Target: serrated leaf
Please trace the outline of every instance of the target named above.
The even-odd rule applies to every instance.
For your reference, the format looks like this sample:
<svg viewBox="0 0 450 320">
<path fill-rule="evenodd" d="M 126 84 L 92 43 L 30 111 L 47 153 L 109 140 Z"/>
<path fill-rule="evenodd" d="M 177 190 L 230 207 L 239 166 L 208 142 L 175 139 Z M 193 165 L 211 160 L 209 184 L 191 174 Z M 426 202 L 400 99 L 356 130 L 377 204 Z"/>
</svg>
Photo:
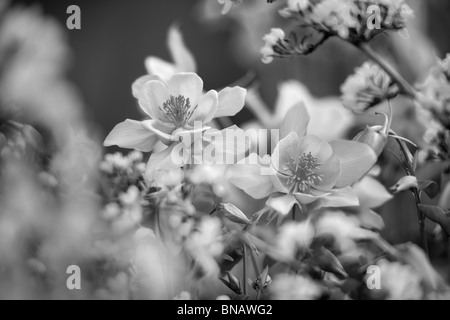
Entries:
<svg viewBox="0 0 450 320">
<path fill-rule="evenodd" d="M 420 210 L 427 218 L 441 226 L 443 230 L 446 234 L 449 238 L 450 236 L 450 218 L 442 208 L 436 206 L 426 205 L 419 205 Z"/>
</svg>

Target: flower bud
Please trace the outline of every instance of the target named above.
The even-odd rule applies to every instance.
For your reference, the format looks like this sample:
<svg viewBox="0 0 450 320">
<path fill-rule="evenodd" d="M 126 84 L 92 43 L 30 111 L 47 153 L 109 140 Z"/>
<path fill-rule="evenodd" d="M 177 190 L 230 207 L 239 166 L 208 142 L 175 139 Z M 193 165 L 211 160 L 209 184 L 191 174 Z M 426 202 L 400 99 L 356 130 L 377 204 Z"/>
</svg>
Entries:
<svg viewBox="0 0 450 320">
<path fill-rule="evenodd" d="M 388 141 L 389 133 L 391 125 L 391 118 L 385 114 L 381 114 L 386 118 L 384 126 L 378 126 L 368 127 L 362 132 L 355 137 L 354 140 L 355 141 L 369 145 L 375 152 L 377 156 L 380 156 L 384 149 Z"/>
<path fill-rule="evenodd" d="M 406 191 L 413 189 L 418 189 L 419 187 L 419 183 L 416 177 L 412 176 L 406 176 L 399 180 L 396 185 L 395 185 L 390 189 L 396 194 L 397 194 L 401 192 Z"/>
<path fill-rule="evenodd" d="M 246 225 L 250 225 L 251 223 L 249 219 L 247 217 L 240 209 L 235 206 L 231 204 L 221 204 L 220 207 L 220 211 L 223 215 L 223 216 L 227 218 L 231 221 L 239 224 Z"/>
</svg>

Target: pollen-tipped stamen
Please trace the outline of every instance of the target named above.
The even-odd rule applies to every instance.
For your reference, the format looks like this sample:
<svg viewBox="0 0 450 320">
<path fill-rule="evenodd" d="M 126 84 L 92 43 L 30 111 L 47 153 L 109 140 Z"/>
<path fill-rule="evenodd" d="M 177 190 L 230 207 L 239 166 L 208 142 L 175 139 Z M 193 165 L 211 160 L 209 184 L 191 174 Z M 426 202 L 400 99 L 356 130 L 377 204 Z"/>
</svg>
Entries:
<svg viewBox="0 0 450 320">
<path fill-rule="evenodd" d="M 171 95 L 169 99 L 164 103 L 162 108 L 159 109 L 163 112 L 165 119 L 169 122 L 173 124 L 178 128 L 184 127 L 189 121 L 197 108 L 197 105 L 193 108 L 191 107 L 191 103 L 189 98 L 186 99 L 184 96 L 180 95 L 176 97 Z"/>
<path fill-rule="evenodd" d="M 290 162 L 285 165 L 284 169 L 286 170 L 288 178 L 287 181 L 287 186 L 290 193 L 299 193 L 297 192 L 305 193 L 309 192 L 317 183 L 323 181 L 323 176 L 315 172 L 320 169 L 321 163 L 319 162 L 319 158 L 313 156 L 312 153 L 305 154 L 304 154 L 297 159 L 292 158 Z"/>
</svg>

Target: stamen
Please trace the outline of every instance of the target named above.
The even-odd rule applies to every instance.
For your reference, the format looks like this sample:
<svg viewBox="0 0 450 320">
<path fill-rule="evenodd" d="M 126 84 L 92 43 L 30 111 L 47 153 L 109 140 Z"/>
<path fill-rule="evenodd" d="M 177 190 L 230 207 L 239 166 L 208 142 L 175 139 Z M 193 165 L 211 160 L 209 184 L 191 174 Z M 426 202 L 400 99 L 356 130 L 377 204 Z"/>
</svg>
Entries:
<svg viewBox="0 0 450 320">
<path fill-rule="evenodd" d="M 284 170 L 287 171 L 288 178 L 287 183 L 290 193 L 306 193 L 310 191 L 312 187 L 319 182 L 323 181 L 323 176 L 314 172 L 319 169 L 320 169 L 321 163 L 319 163 L 319 158 L 313 156 L 312 153 L 307 154 L 305 153 L 297 159 L 291 158 L 290 162 L 284 166 Z"/>
<path fill-rule="evenodd" d="M 174 124 L 178 128 L 184 127 L 188 123 L 198 106 L 191 108 L 190 99 L 180 95 L 176 97 L 171 95 L 169 99 L 164 103 L 162 108 L 159 109 L 163 112 L 165 119 L 169 122 Z"/>
</svg>

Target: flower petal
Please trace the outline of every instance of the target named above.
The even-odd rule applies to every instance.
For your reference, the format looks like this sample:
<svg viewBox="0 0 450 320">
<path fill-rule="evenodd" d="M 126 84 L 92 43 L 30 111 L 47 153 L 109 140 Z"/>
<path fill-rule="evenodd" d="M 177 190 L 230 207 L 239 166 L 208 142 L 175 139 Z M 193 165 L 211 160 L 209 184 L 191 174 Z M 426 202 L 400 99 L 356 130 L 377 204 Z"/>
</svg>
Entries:
<svg viewBox="0 0 450 320">
<path fill-rule="evenodd" d="M 281 173 L 285 172 L 284 166 L 290 163 L 292 158 L 296 159 L 299 155 L 297 152 L 297 148 L 299 141 L 298 135 L 294 131 L 280 141 L 276 147 L 272 155 L 272 165 L 275 171 Z"/>
<path fill-rule="evenodd" d="M 201 78 L 197 74 L 193 73 L 177 73 L 169 80 L 168 85 L 168 90 L 169 94 L 175 97 L 182 96 L 190 100 L 191 106 L 194 107 L 197 105 L 202 94 L 203 88 L 203 82 Z"/>
<path fill-rule="evenodd" d="M 316 187 L 321 190 L 328 190 L 334 187 L 339 179 L 340 175 L 341 175 L 340 162 L 339 158 L 336 155 L 332 155 L 325 163 L 321 164 L 319 169 L 315 172 L 321 175 L 322 179 L 321 181 L 317 181 L 315 184 Z"/>
<path fill-rule="evenodd" d="M 336 156 L 338 156 L 341 164 L 341 175 L 337 184 L 336 187 L 340 188 L 352 185 L 363 177 L 373 168 L 376 163 L 378 158 L 372 148 L 365 144 L 353 141 L 336 140 L 330 143 Z"/>
<path fill-rule="evenodd" d="M 317 201 L 308 207 L 308 208 L 312 210 L 316 210 L 322 208 L 335 208 L 354 207 L 359 206 L 360 203 L 356 194 L 351 187 L 340 189 L 333 189 L 330 194 L 317 200 Z"/>
<path fill-rule="evenodd" d="M 182 167 L 180 165 L 176 165 L 172 160 L 172 151 L 176 144 L 172 144 L 171 146 L 157 153 L 153 153 L 148 161 L 145 174 L 145 178 L 149 181 L 154 181 L 155 173 L 160 170 L 170 170 Z"/>
<path fill-rule="evenodd" d="M 215 115 L 215 118 L 226 117 L 230 117 L 234 116 L 242 110 L 245 104 L 245 102 L 247 91 L 246 89 L 239 87 L 227 87 L 219 92 L 218 96 L 219 102 L 218 110 Z"/>
<path fill-rule="evenodd" d="M 205 94 L 199 99 L 198 104 L 189 122 L 191 125 L 196 121 L 200 121 L 205 124 L 207 124 L 211 122 L 213 118 L 217 111 L 218 105 L 218 95 L 215 90 L 211 90 Z"/>
<path fill-rule="evenodd" d="M 308 205 L 315 202 L 320 199 L 329 195 L 329 193 L 316 192 L 314 195 L 312 194 L 297 193 L 295 194 L 294 195 L 298 202 L 305 205 Z"/>
<path fill-rule="evenodd" d="M 241 189 L 249 195 L 256 199 L 262 199 L 266 198 L 274 192 L 274 187 L 271 181 L 270 175 L 263 174 L 264 167 L 259 164 L 254 164 L 255 161 L 253 161 L 257 156 L 256 154 L 252 154 L 247 158 L 242 161 L 243 164 L 239 164 L 235 165 L 228 171 L 229 177 L 229 181 L 236 186 Z"/>
<path fill-rule="evenodd" d="M 156 57 L 151 56 L 151 57 L 146 58 L 145 62 L 145 66 L 147 71 L 150 75 L 154 75 L 158 76 L 163 80 L 167 82 L 176 73 L 177 69 L 175 65 L 173 64 Z"/>
<path fill-rule="evenodd" d="M 104 145 L 106 147 L 116 145 L 122 148 L 133 149 L 143 152 L 150 152 L 158 141 L 158 137 L 151 131 L 143 127 L 142 123 L 138 121 L 130 120 L 126 120 L 115 127 L 110 133 L 105 140 Z"/>
<path fill-rule="evenodd" d="M 297 147 L 297 154 L 300 156 L 311 153 L 313 156 L 318 158 L 320 163 L 323 163 L 329 160 L 332 155 L 333 157 L 333 149 L 330 144 L 318 137 L 309 135 L 304 137 L 300 139 L 300 142 Z"/>
<path fill-rule="evenodd" d="M 142 121 L 142 125 L 147 129 L 154 133 L 154 134 L 158 136 L 160 141 L 167 145 L 170 145 L 173 141 L 177 141 L 175 137 L 174 138 L 172 134 L 176 128 L 172 125 L 168 124 L 162 122 L 158 120 L 152 120 L 154 119 L 150 120 Z"/>
<path fill-rule="evenodd" d="M 282 215 L 288 215 L 292 210 L 296 204 L 298 204 L 296 197 L 292 195 L 277 195 L 279 196 L 274 196 L 270 198 L 267 202 L 267 206 L 275 210 Z"/>
<path fill-rule="evenodd" d="M 281 126 L 280 131 L 280 138 L 282 139 L 288 135 L 292 132 L 296 132 L 299 138 L 301 138 L 306 135 L 307 131 L 308 123 L 309 125 L 310 118 L 309 114 L 304 104 L 305 103 L 299 103 L 293 107 L 288 111 L 286 116 Z"/>
<path fill-rule="evenodd" d="M 366 176 L 360 181 L 355 184 L 353 188 L 357 194 L 360 202 L 360 205 L 365 208 L 377 208 L 381 206 L 394 197 L 390 194 L 384 186 L 377 180 L 370 176 Z"/>
<path fill-rule="evenodd" d="M 184 42 L 183 37 L 179 29 L 175 24 L 169 30 L 167 44 L 172 57 L 175 63 L 177 70 L 183 72 L 196 72 L 197 68 L 195 60 L 191 52 L 186 46 Z"/>
</svg>

